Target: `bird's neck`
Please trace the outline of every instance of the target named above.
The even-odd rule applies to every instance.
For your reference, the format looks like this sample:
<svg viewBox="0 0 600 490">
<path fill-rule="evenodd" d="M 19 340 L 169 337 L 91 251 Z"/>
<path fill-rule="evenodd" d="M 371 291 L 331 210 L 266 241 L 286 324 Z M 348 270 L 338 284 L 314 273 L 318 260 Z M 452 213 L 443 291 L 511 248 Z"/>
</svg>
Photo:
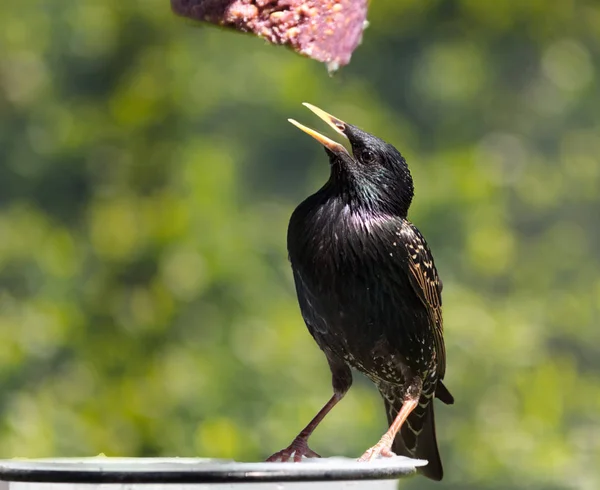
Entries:
<svg viewBox="0 0 600 490">
<path fill-rule="evenodd" d="M 329 195 L 358 214 L 385 215 L 393 215 L 406 219 L 413 196 L 413 188 L 412 179 L 406 182 L 390 182 L 385 179 L 375 179 L 369 180 L 359 179 L 349 173 L 342 174 L 332 171 L 330 178 L 323 190 Z"/>
</svg>

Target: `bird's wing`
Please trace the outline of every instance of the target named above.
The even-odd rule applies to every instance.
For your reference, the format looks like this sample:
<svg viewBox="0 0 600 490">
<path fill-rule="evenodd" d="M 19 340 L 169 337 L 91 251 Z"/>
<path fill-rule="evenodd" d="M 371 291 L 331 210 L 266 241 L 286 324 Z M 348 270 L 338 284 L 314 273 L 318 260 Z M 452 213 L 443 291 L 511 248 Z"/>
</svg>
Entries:
<svg viewBox="0 0 600 490">
<path fill-rule="evenodd" d="M 433 325 L 434 337 L 439 379 L 443 379 L 445 372 L 446 360 L 445 347 L 443 335 L 442 300 L 441 294 L 443 286 L 434 263 L 432 254 L 424 238 L 417 228 L 406 220 L 399 228 L 396 233 L 402 236 L 402 241 L 408 253 L 408 268 L 411 285 L 421 301 L 426 307 Z"/>
</svg>

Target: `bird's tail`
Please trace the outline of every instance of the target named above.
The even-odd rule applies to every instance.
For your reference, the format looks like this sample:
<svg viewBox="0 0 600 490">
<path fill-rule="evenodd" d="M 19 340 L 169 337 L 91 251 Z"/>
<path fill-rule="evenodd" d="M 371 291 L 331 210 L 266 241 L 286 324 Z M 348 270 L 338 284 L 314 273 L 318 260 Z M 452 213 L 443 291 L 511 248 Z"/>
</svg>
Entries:
<svg viewBox="0 0 600 490">
<path fill-rule="evenodd" d="M 435 481 L 441 480 L 443 476 L 443 469 L 437 444 L 435 426 L 433 401 L 432 397 L 425 407 L 417 406 L 410 415 L 395 438 L 392 448 L 394 453 L 408 457 L 427 460 L 428 464 L 417 469 L 419 473 Z M 384 398 L 389 425 L 393 422 L 402 406 L 402 400 L 391 402 Z"/>
</svg>

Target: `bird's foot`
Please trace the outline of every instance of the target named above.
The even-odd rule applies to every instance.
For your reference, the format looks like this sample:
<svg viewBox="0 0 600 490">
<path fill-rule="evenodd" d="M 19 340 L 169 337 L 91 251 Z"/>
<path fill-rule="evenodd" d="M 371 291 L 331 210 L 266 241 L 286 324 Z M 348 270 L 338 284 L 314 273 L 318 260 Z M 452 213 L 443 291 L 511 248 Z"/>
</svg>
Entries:
<svg viewBox="0 0 600 490">
<path fill-rule="evenodd" d="M 358 462 L 366 462 L 371 461 L 380 457 L 393 457 L 397 455 L 393 452 L 392 452 L 390 443 L 383 438 L 379 443 L 367 450 L 358 460 Z"/>
<path fill-rule="evenodd" d="M 297 437 L 290 446 L 270 456 L 266 461 L 269 462 L 289 462 L 293 455 L 293 462 L 300 462 L 303 457 L 314 458 L 320 458 L 321 456 L 308 447 L 307 438 Z"/>
</svg>

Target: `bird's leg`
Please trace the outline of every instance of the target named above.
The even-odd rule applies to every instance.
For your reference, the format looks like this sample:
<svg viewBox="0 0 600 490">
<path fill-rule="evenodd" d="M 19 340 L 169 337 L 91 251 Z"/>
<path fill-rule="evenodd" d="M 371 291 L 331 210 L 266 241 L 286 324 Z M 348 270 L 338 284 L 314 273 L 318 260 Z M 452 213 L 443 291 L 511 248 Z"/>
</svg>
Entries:
<svg viewBox="0 0 600 490">
<path fill-rule="evenodd" d="M 319 458 L 321 456 L 308 447 L 308 439 L 320 423 L 331 410 L 344 396 L 352 384 L 352 377 L 350 369 L 343 363 L 335 359 L 331 359 L 328 355 L 328 359 L 332 373 L 332 381 L 334 393 L 330 399 L 288 447 L 270 456 L 266 461 L 271 462 L 279 461 L 284 462 L 289 461 L 292 456 L 294 462 L 300 462 L 303 456 Z"/>
<path fill-rule="evenodd" d="M 405 395 L 402 407 L 387 431 L 382 437 L 378 443 L 369 449 L 359 458 L 359 462 L 371 461 L 379 456 L 387 457 L 391 457 L 395 456 L 391 449 L 395 438 L 404 423 L 412 411 L 417 407 L 421 392 L 421 384 L 420 382 L 415 385 L 410 386 Z"/>
<path fill-rule="evenodd" d="M 300 433 L 288 447 L 274 454 L 267 459 L 268 462 L 280 461 L 284 462 L 289 460 L 293 454 L 293 461 L 300 462 L 303 456 L 310 457 L 319 457 L 321 456 L 308 447 L 308 439 L 319 424 L 331 410 L 342 398 L 343 394 L 334 393 L 332 397 L 310 422 Z"/>
</svg>

